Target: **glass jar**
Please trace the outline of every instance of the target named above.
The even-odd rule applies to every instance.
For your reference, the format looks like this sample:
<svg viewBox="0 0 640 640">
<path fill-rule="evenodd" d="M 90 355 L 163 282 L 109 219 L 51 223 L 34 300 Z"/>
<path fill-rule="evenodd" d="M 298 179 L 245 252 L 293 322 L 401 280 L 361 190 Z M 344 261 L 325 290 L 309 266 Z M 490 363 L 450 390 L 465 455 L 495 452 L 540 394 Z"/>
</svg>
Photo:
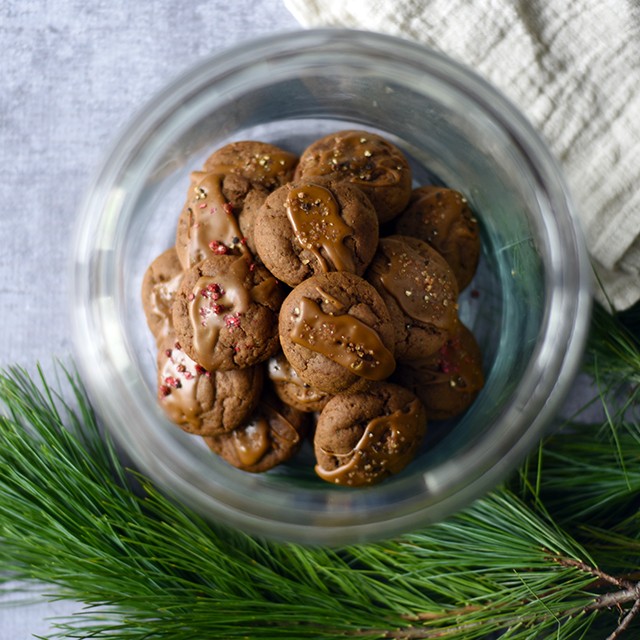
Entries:
<svg viewBox="0 0 640 640">
<path fill-rule="evenodd" d="M 174 81 L 135 116 L 106 157 L 80 210 L 74 253 L 74 326 L 78 364 L 98 413 L 136 463 L 173 496 L 212 518 L 261 535 L 300 542 L 343 544 L 399 533 L 447 517 L 496 485 L 540 439 L 556 413 L 574 378 L 585 342 L 590 311 L 590 267 L 561 170 L 533 128 L 508 100 L 468 69 L 429 49 L 392 37 L 345 30 L 312 30 L 263 37 L 209 58 Z M 480 220 L 483 252 L 476 278 L 460 297 L 460 318 L 474 333 L 483 351 L 486 385 L 472 407 L 435 442 L 430 443 L 404 472 L 374 487 L 354 489 L 332 486 L 315 478 L 306 455 L 267 474 L 245 474 L 216 457 L 199 440 L 170 424 L 156 402 L 156 345 L 146 326 L 140 298 L 141 277 L 152 260 L 174 242 L 176 221 L 186 196 L 190 172 L 199 169 L 207 155 L 228 142 L 241 139 L 262 140 L 299 152 L 311 141 L 330 132 L 350 128 L 364 128 L 381 133 L 403 149 L 410 160 L 417 185 L 437 180 L 464 193 Z"/>
</svg>

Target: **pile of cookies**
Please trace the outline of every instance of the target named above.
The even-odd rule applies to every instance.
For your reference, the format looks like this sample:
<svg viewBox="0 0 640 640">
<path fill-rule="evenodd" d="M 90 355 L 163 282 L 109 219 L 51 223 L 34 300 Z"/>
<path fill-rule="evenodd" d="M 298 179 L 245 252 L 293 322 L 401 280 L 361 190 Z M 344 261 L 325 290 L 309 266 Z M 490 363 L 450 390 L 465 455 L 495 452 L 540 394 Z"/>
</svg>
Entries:
<svg viewBox="0 0 640 640">
<path fill-rule="evenodd" d="M 370 485 L 402 470 L 417 453 L 429 419 L 449 419 L 466 410 L 483 385 L 480 351 L 472 333 L 458 319 L 458 295 L 475 274 L 480 252 L 478 225 L 461 193 L 439 186 L 413 187 L 410 165 L 399 148 L 372 132 L 348 130 L 325 136 L 304 149 L 300 157 L 265 142 L 233 142 L 213 152 L 199 172 L 192 173 L 186 201 L 178 219 L 175 245 L 156 258 L 143 276 L 142 296 L 147 322 L 157 342 L 158 394 L 160 405 L 175 424 L 202 439 L 230 464 L 250 472 L 263 472 L 294 456 L 306 437 L 312 438 L 317 476 L 331 483 L 352 486 Z"/>
</svg>

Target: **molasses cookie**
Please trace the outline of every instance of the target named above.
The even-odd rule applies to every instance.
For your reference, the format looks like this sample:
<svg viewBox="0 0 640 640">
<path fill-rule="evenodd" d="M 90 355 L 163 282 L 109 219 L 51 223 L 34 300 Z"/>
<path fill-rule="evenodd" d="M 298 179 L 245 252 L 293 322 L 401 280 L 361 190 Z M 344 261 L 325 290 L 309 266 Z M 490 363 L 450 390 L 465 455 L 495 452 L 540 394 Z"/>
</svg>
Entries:
<svg viewBox="0 0 640 640">
<path fill-rule="evenodd" d="M 329 401 L 319 416 L 314 437 L 314 447 L 317 463 L 315 470 L 318 476 L 327 482 L 350 486 L 371 485 L 400 472 L 414 459 L 426 431 L 427 419 L 422 403 L 412 392 L 398 385 L 387 383 L 380 383 L 363 392 L 337 395 Z"/>
<path fill-rule="evenodd" d="M 320 177 L 293 182 L 281 187 L 268 196 L 258 211 L 253 232 L 257 253 L 269 270 L 279 279 L 291 286 L 295 286 L 312 275 L 332 271 L 345 271 L 362 275 L 375 252 L 378 240 L 378 225 L 375 211 L 364 194 L 352 185 Z"/>
<path fill-rule="evenodd" d="M 304 150 L 295 173 L 295 180 L 313 178 L 317 176 L 330 175 L 355 185 L 365 193 L 371 202 L 381 223 L 391 220 L 405 208 L 410 198 L 412 185 L 412 174 L 408 161 L 400 149 L 380 136 L 367 131 L 349 130 L 328 135 L 316 141 Z"/>
<path fill-rule="evenodd" d="M 171 332 L 173 327 L 172 323 L 171 308 L 176 292 L 182 282 L 183 270 L 173 246 L 155 258 L 146 270 L 142 280 L 141 291 L 142 305 L 149 328 L 158 343 L 164 340 Z"/>
<path fill-rule="evenodd" d="M 252 184 L 256 184 L 270 192 L 288 182 L 292 179 L 298 160 L 297 156 L 272 144 L 256 141 L 236 141 L 228 144 L 218 149 L 208 157 L 204 164 L 204 172 L 229 173 L 238 175 L 248 179 Z"/>
<path fill-rule="evenodd" d="M 336 393 L 365 387 L 369 382 L 383 380 L 391 374 L 395 367 L 394 351 L 395 333 L 389 313 L 382 299 L 373 287 L 359 276 L 346 272 L 331 272 L 314 276 L 302 282 L 287 296 L 280 311 L 279 324 L 280 340 L 284 354 L 303 382 L 326 393 Z"/>
<path fill-rule="evenodd" d="M 282 352 L 274 357 L 270 358 L 267 364 L 268 377 L 277 396 L 285 403 L 303 412 L 315 412 L 320 411 L 330 399 L 331 395 L 310 386 L 302 381 Z"/>
<path fill-rule="evenodd" d="M 267 471 L 291 458 L 299 449 L 303 441 L 308 414 L 301 412 L 281 402 L 277 398 L 267 395 L 261 402 L 253 416 L 243 425 L 228 433 L 214 437 L 206 437 L 205 441 L 212 451 L 219 455 L 231 465 L 248 472 L 258 473 Z"/>
<path fill-rule="evenodd" d="M 176 251 L 181 264 L 185 270 L 212 255 L 235 254 L 247 254 L 248 250 L 244 232 L 238 219 L 246 203 L 255 208 L 256 203 L 262 203 L 269 193 L 265 188 L 252 183 L 245 177 L 233 173 L 195 172 L 191 174 L 191 183 L 187 200 L 179 216 L 176 233 Z"/>
<path fill-rule="evenodd" d="M 252 366 L 266 360 L 278 351 L 278 311 L 283 296 L 279 284 L 264 267 L 241 256 L 229 255 L 215 255 L 194 266 L 186 272 L 175 299 L 172 312 L 173 322 L 177 338 L 186 354 L 207 370 L 224 370 Z"/>
<path fill-rule="evenodd" d="M 457 309 L 457 282 L 445 259 L 425 242 L 404 236 L 390 236 L 380 240 L 378 250 L 365 276 L 381 296 L 389 310 L 394 324 L 396 336 L 395 354 L 398 360 L 410 360 L 425 357 L 437 351 L 456 328 L 458 322 Z"/>
<path fill-rule="evenodd" d="M 481 351 L 471 331 L 460 323 L 456 334 L 448 339 L 438 352 L 427 358 L 409 363 L 403 363 L 396 372 L 395 379 L 416 393 L 423 403 L 430 419 L 441 420 L 456 417 L 465 411 L 475 399 L 484 384 Z"/>
<path fill-rule="evenodd" d="M 187 432 L 203 436 L 213 436 L 227 432 L 243 424 L 256 408 L 261 394 L 264 375 L 263 367 L 258 366 L 222 371 L 207 371 L 188 356 L 174 337 L 169 336 L 162 345 L 158 353 L 158 395 L 160 404 L 170 420 Z"/>
<path fill-rule="evenodd" d="M 471 210 L 465 197 L 457 191 L 437 186 L 426 186 L 414 189 L 407 209 L 396 219 L 396 233 L 424 240 L 441 254 L 449 264 L 456 277 L 460 291 L 470 283 L 475 273 L 480 255 L 480 240 L 478 223 Z"/>
</svg>

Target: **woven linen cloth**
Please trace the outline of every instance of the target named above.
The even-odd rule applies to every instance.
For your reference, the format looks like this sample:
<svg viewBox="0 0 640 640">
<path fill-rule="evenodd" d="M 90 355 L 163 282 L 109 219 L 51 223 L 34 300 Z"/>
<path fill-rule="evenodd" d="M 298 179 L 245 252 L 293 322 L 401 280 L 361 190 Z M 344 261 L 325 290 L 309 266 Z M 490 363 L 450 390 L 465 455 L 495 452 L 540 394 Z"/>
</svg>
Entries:
<svg viewBox="0 0 640 640">
<path fill-rule="evenodd" d="M 624 310 L 640 299 L 640 2 L 633 0 L 433 0 L 283 0 L 290 13 L 305 27 L 343 27 L 381 32 L 418 41 L 469 66 L 505 93 L 533 123 L 561 164 L 575 203 L 592 261 L 605 293 L 596 285 L 596 296 L 603 302 L 610 301 L 617 310 Z"/>
</svg>

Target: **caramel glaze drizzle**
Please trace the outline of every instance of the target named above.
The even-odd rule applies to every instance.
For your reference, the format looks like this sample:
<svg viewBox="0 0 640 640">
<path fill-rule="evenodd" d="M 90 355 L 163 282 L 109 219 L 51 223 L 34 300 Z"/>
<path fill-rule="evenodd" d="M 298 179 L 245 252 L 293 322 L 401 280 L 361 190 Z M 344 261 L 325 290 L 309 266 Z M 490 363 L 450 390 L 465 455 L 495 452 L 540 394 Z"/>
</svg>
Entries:
<svg viewBox="0 0 640 640">
<path fill-rule="evenodd" d="M 299 443 L 300 437 L 297 431 L 285 417 L 269 405 L 262 403 L 255 417 L 246 426 L 238 428 L 233 431 L 233 441 L 238 458 L 242 465 L 248 467 L 252 466 L 259 462 L 270 450 L 279 448 L 281 444 L 289 443 L 289 447 Z"/>
<path fill-rule="evenodd" d="M 156 339 L 160 340 L 167 337 L 172 329 L 172 304 L 176 293 L 182 281 L 183 273 L 181 272 L 176 275 L 172 278 L 166 281 L 156 283 L 152 288 L 150 296 L 150 301 L 151 313 L 162 321 L 162 327 Z"/>
<path fill-rule="evenodd" d="M 305 176 L 339 173 L 352 183 L 373 186 L 386 186 L 398 184 L 403 167 L 391 156 L 392 149 L 386 142 L 375 137 L 368 137 L 358 133 L 354 133 L 337 137 L 333 146 L 319 153 L 313 167 L 303 171 Z"/>
<path fill-rule="evenodd" d="M 208 163 L 205 168 L 209 171 L 224 173 L 234 173 L 245 177 L 251 181 L 262 184 L 267 187 L 272 187 L 276 185 L 278 176 L 288 174 L 294 169 L 298 159 L 296 155 L 283 151 L 277 152 L 261 153 L 250 155 L 243 163 L 241 154 L 238 162 L 229 164 L 217 162 Z"/>
<path fill-rule="evenodd" d="M 167 351 L 167 357 L 160 371 L 160 397 L 163 408 L 172 422 L 179 425 L 190 425 L 193 429 L 197 429 L 201 426 L 202 408 L 197 399 L 197 390 L 199 381 L 202 376 L 207 374 L 206 370 L 200 366 L 179 348 L 175 347 Z"/>
<path fill-rule="evenodd" d="M 246 259 L 240 255 L 234 262 L 229 272 L 218 276 L 201 276 L 195 284 L 189 297 L 188 307 L 190 321 L 193 331 L 194 350 L 198 354 L 200 364 L 208 369 L 215 369 L 213 354 L 218 341 L 220 330 L 224 328 L 233 329 L 240 325 L 242 316 L 248 309 L 253 299 L 253 290 L 249 290 L 245 285 L 250 267 Z M 264 292 L 265 283 L 270 283 L 268 278 L 255 288 L 260 295 Z"/>
<path fill-rule="evenodd" d="M 302 381 L 295 370 L 282 354 L 280 356 L 269 359 L 267 366 L 267 370 L 270 380 L 276 384 L 294 384 L 302 390 L 295 396 L 298 403 L 305 404 L 310 404 L 318 401 L 326 397 L 327 393 L 315 389 Z"/>
<path fill-rule="evenodd" d="M 414 249 L 400 240 L 390 237 L 384 239 L 380 246 L 386 257 L 388 269 L 381 274 L 380 268 L 373 265 L 372 270 L 384 288 L 396 301 L 405 314 L 412 319 L 426 324 L 430 324 L 449 331 L 457 326 L 457 287 L 453 278 L 444 267 L 433 261 L 428 262 Z"/>
<path fill-rule="evenodd" d="M 371 380 L 384 380 L 395 370 L 395 360 L 392 353 L 385 347 L 376 331 L 358 319 L 348 314 L 335 315 L 324 313 L 318 303 L 304 296 L 294 311 L 294 326 L 290 335 L 293 342 L 321 354 L 359 376 Z"/>
<path fill-rule="evenodd" d="M 233 441 L 236 453 L 241 464 L 248 467 L 252 466 L 261 460 L 270 447 L 269 428 L 268 420 L 263 416 L 259 416 L 245 426 L 233 430 Z"/>
<path fill-rule="evenodd" d="M 344 485 L 357 485 L 370 484 L 379 479 L 381 475 L 395 474 L 401 471 L 413 458 L 414 447 L 412 445 L 421 429 L 420 420 L 420 402 L 416 399 L 403 409 L 398 410 L 389 415 L 377 417 L 368 423 L 361 437 L 351 451 L 344 453 L 324 452 L 339 459 L 347 459 L 345 463 L 330 471 L 316 464 L 315 470 L 318 476 L 328 482 Z"/>
<path fill-rule="evenodd" d="M 421 218 L 427 242 L 438 249 L 443 256 L 451 252 L 451 247 L 446 246 L 452 237 L 459 239 L 476 239 L 474 231 L 477 225 L 477 221 L 473 216 L 465 197 L 456 190 L 427 186 L 418 188 L 414 192 L 415 196 L 409 208 L 423 212 Z"/>
<path fill-rule="evenodd" d="M 194 189 L 195 194 L 188 206 L 188 247 L 189 265 L 194 265 L 214 253 L 218 252 L 225 253 L 233 249 L 238 249 L 243 254 L 248 254 L 248 250 L 243 241 L 243 236 L 236 217 L 229 202 L 225 198 L 222 189 L 224 174 L 213 172 L 193 172 L 191 178 L 195 184 Z"/>
<path fill-rule="evenodd" d="M 297 242 L 305 249 L 311 251 L 319 263 L 322 271 L 327 272 L 332 270 L 355 272 L 355 265 L 352 253 L 344 244 L 345 239 L 353 235 L 353 229 L 345 224 L 340 214 L 340 207 L 330 190 L 318 185 L 308 183 L 303 186 L 290 190 L 286 202 L 286 212 Z M 326 259 L 321 251 L 327 255 Z"/>
</svg>

